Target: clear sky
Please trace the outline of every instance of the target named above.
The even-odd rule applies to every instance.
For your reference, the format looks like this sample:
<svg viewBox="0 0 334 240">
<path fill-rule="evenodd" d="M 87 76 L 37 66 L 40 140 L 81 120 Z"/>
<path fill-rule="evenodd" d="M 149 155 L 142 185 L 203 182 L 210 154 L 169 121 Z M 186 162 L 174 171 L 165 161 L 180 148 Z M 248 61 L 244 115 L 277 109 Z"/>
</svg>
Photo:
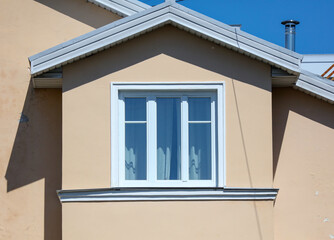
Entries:
<svg viewBox="0 0 334 240">
<path fill-rule="evenodd" d="M 334 0 L 252 0 L 183 0 L 178 3 L 191 9 L 206 15 L 227 24 L 242 24 L 242 30 L 261 38 L 284 47 L 284 27 L 280 21 L 291 19 L 301 21 L 296 30 L 296 52 L 304 54 L 334 54 L 334 16 L 333 12 L 334 6 Z M 140 0 L 150 5 L 157 5 L 165 0 Z"/>
</svg>

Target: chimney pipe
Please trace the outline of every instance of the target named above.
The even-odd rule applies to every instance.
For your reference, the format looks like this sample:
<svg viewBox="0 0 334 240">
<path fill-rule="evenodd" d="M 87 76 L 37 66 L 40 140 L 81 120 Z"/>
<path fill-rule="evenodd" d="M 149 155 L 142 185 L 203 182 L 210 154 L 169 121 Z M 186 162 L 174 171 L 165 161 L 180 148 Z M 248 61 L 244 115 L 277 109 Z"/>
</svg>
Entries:
<svg viewBox="0 0 334 240">
<path fill-rule="evenodd" d="M 287 20 L 280 23 L 284 25 L 285 25 L 285 48 L 289 49 L 290 50 L 295 51 L 295 44 L 296 24 L 297 26 L 300 22 L 299 21 L 291 20 Z"/>
</svg>

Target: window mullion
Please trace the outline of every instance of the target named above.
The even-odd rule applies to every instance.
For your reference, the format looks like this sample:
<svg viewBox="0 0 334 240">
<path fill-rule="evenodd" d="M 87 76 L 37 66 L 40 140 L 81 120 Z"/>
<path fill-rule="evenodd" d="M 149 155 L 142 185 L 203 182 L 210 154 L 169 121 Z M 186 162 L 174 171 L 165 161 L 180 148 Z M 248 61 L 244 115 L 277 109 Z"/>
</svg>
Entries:
<svg viewBox="0 0 334 240">
<path fill-rule="evenodd" d="M 189 170 L 188 172 L 189 166 L 189 159 L 188 148 L 189 143 L 188 130 L 188 100 L 187 96 L 182 96 L 181 101 L 181 178 L 183 182 L 187 182 L 189 178 Z"/>
<path fill-rule="evenodd" d="M 156 160 L 157 150 L 157 116 L 156 101 L 156 97 L 152 95 L 151 94 L 148 98 L 147 124 L 148 132 L 147 136 L 148 136 L 147 140 L 148 162 L 147 168 L 148 174 L 148 182 L 151 183 L 155 183 L 157 178 L 157 164 Z"/>
</svg>

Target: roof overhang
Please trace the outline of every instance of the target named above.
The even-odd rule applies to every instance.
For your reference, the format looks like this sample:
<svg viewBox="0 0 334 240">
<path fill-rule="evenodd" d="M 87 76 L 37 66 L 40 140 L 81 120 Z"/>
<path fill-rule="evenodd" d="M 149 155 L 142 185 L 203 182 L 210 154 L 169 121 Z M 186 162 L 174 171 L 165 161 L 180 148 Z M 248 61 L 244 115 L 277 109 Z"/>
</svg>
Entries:
<svg viewBox="0 0 334 240">
<path fill-rule="evenodd" d="M 301 69 L 301 62 L 304 56 L 261 39 L 235 28 L 184 7 L 172 1 L 169 1 L 147 9 L 109 24 L 93 31 L 78 37 L 30 57 L 31 73 L 35 87 L 49 87 L 57 87 L 61 86 L 61 78 L 54 81 L 45 73 L 77 60 L 81 59 L 98 52 L 123 42 L 157 28 L 170 24 L 203 38 L 256 59 L 272 65 L 274 69 L 279 69 L 272 75 L 274 88 L 278 84 L 281 86 L 293 86 L 298 89 L 316 96 L 325 100 L 331 103 L 334 101 L 334 83 L 314 74 Z M 135 0 L 89 0 L 96 2 L 103 2 L 118 4 L 125 2 L 132 2 Z"/>
<path fill-rule="evenodd" d="M 62 81 L 63 79 L 62 68 L 56 68 L 32 78 L 32 83 L 34 88 L 62 88 Z"/>
<path fill-rule="evenodd" d="M 326 101 L 332 104 L 334 104 L 334 82 L 325 78 L 316 75 L 307 71 L 303 70 L 300 74 L 294 86 L 294 88 L 298 89 L 304 92 L 309 94 Z"/>
<path fill-rule="evenodd" d="M 81 36 L 35 55 L 29 58 L 31 65 L 31 75 L 35 76 L 74 61 L 85 57 L 105 49 L 151 30 L 167 24 L 171 24 L 185 30 L 211 41 L 244 54 L 265 62 L 282 69 L 290 73 L 299 73 L 299 67 L 302 57 L 301 55 L 258 38 L 232 27 L 193 11 L 175 3 L 166 2 L 157 6 L 112 23 Z"/>
<path fill-rule="evenodd" d="M 297 75 L 290 74 L 280 69 L 272 68 L 272 87 L 292 87 L 296 89 L 326 101 L 334 105 L 334 82 L 325 78 L 315 74 L 302 69 L 300 73 Z"/>
</svg>

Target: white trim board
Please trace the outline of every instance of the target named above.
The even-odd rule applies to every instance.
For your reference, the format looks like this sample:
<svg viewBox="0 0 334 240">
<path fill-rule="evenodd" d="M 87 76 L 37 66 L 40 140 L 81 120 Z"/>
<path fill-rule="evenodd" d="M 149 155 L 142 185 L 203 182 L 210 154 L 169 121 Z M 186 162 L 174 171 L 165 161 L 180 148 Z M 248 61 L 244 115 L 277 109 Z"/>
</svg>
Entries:
<svg viewBox="0 0 334 240">
<path fill-rule="evenodd" d="M 278 193 L 278 189 L 270 188 L 215 188 L 201 189 L 197 188 L 187 189 L 182 188 L 176 189 L 143 189 L 125 188 L 119 189 L 111 188 L 109 189 L 99 189 L 77 190 L 61 190 L 57 191 L 61 203 L 72 202 L 102 202 L 125 201 L 174 201 L 179 200 L 183 201 L 190 200 L 234 200 L 238 201 L 243 200 L 275 200 Z"/>
</svg>

